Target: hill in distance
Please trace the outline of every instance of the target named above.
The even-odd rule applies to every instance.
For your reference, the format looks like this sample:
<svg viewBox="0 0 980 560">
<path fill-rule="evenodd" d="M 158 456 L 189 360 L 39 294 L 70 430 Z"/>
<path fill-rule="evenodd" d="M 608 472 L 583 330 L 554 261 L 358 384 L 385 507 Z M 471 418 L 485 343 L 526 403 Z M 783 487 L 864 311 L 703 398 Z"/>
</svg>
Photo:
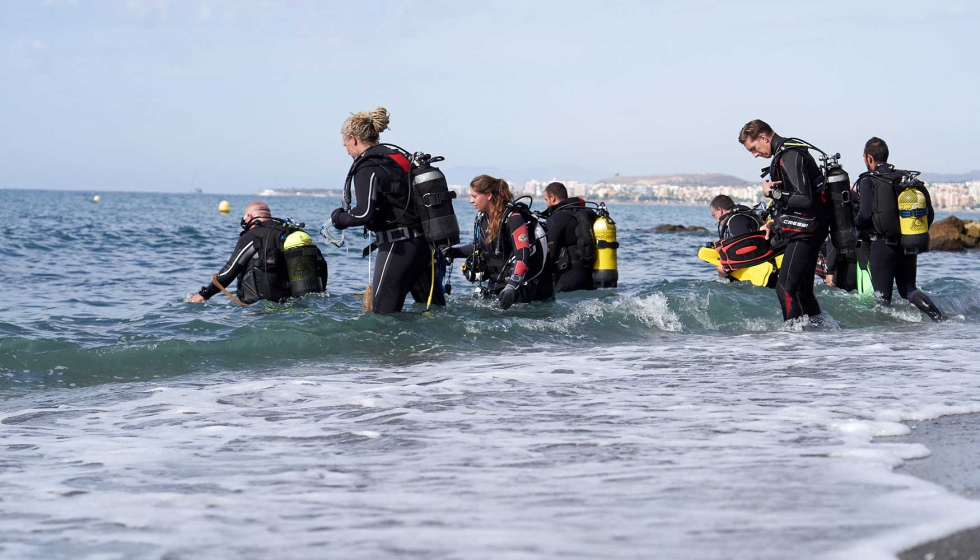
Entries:
<svg viewBox="0 0 980 560">
<path fill-rule="evenodd" d="M 686 187 L 699 186 L 709 187 L 730 186 L 746 186 L 752 183 L 731 175 L 716 173 L 691 173 L 689 174 L 655 175 L 635 176 L 625 176 L 611 177 L 598 181 L 599 183 L 633 185 L 674 185 Z"/>
</svg>

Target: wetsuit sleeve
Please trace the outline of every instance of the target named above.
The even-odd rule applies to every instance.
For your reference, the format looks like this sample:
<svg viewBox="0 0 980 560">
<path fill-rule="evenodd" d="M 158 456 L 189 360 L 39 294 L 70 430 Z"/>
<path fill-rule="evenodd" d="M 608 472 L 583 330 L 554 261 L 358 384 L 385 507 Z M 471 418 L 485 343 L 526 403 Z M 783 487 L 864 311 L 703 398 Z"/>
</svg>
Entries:
<svg viewBox="0 0 980 560">
<path fill-rule="evenodd" d="M 859 207 L 859 213 L 855 221 L 855 225 L 857 229 L 863 232 L 870 233 L 873 231 L 873 203 L 875 195 L 874 190 L 874 183 L 872 179 L 868 177 L 863 177 L 858 181 L 858 186 L 860 202 Z"/>
<path fill-rule="evenodd" d="M 249 260 L 253 257 L 257 250 L 254 235 L 244 235 L 241 236 L 231 257 L 217 275 L 217 279 L 220 284 L 227 288 L 233 280 L 237 278 L 244 268 Z M 212 282 L 208 282 L 198 293 L 207 300 L 220 292 L 219 288 Z"/>
<path fill-rule="evenodd" d="M 788 150 L 780 158 L 779 163 L 781 170 L 782 183 L 781 188 L 786 198 L 785 203 L 786 207 L 808 209 L 813 207 L 813 189 L 812 180 L 807 171 L 807 159 L 806 154 L 798 150 Z"/>
<path fill-rule="evenodd" d="M 825 259 L 826 263 L 825 270 L 827 274 L 835 274 L 838 263 L 838 253 L 829 238 L 825 241 L 824 250 Z"/>
<path fill-rule="evenodd" d="M 512 274 L 506 283 L 516 288 L 524 282 L 527 274 L 530 269 L 531 248 L 530 239 L 531 234 L 528 230 L 527 224 L 523 218 L 519 213 L 514 213 L 507 219 L 507 224 L 508 234 L 511 235 L 511 241 L 514 248 L 514 256 L 515 262 Z"/>
<path fill-rule="evenodd" d="M 378 201 L 381 195 L 381 182 L 385 173 L 378 165 L 362 165 L 356 172 L 352 180 L 352 188 L 356 205 L 348 212 L 341 212 L 337 216 L 335 225 L 342 229 L 367 225 L 372 222 L 377 211 Z"/>
<path fill-rule="evenodd" d="M 452 247 L 445 251 L 445 256 L 452 259 L 461 258 L 466 258 L 474 252 L 474 243 Z"/>
</svg>

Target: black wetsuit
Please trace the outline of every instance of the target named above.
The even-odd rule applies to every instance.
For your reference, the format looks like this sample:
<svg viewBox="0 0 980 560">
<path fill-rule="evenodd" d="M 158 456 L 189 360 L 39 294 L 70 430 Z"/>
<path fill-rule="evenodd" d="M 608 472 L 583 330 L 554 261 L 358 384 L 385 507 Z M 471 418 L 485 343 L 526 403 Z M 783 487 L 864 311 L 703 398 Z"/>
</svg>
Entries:
<svg viewBox="0 0 980 560">
<path fill-rule="evenodd" d="M 529 231 L 528 224 L 519 212 L 513 212 L 507 218 L 505 228 L 498 232 L 502 239 L 489 240 L 489 218 L 482 214 L 475 232 L 476 239 L 472 243 L 451 248 L 445 252 L 448 258 L 466 258 L 478 250 L 486 257 L 488 289 L 489 293 L 497 296 L 508 284 L 517 290 L 515 302 L 520 303 L 549 300 L 554 297 L 554 290 L 548 269 L 542 261 L 545 257 L 536 246 L 533 231 Z"/>
<path fill-rule="evenodd" d="M 547 221 L 545 227 L 548 236 L 550 266 L 554 277 L 555 292 L 565 292 L 579 290 L 595 290 L 596 286 L 592 276 L 595 257 L 595 237 L 591 232 L 592 225 L 598 217 L 594 211 L 585 207 L 582 198 L 568 198 L 540 213 Z M 592 262 L 587 262 L 583 256 L 579 246 L 579 242 L 592 244 Z M 580 234 L 585 234 L 580 227 L 579 212 L 588 224 L 588 238 L 580 240 Z"/>
<path fill-rule="evenodd" d="M 344 191 L 351 193 L 356 204 L 347 210 L 338 208 L 331 215 L 332 224 L 339 229 L 362 226 L 377 235 L 376 247 L 378 251 L 372 280 L 373 308 L 374 313 L 394 313 L 402 311 L 406 297 L 410 292 L 416 302 L 426 302 L 431 288 L 435 305 L 446 305 L 442 284 L 432 285 L 432 253 L 423 235 L 420 221 L 410 199 L 409 175 L 410 165 L 404 156 L 384 146 L 376 145 L 363 152 L 356 160 Z"/>
<path fill-rule="evenodd" d="M 876 293 L 885 304 L 890 304 L 893 293 L 893 286 L 897 285 L 900 296 L 908 300 L 935 321 L 940 321 L 945 317 L 927 295 L 916 288 L 917 254 L 906 254 L 902 246 L 896 194 L 890 178 L 898 173 L 893 166 L 887 163 L 879 163 L 874 170 L 884 176 L 880 176 L 869 173 L 862 174 L 857 183 L 861 198 L 859 215 L 855 223 L 864 238 L 870 239 L 870 269 L 873 287 Z M 929 226 L 933 223 L 935 216 L 928 192 L 924 191 L 927 201 Z"/>
<path fill-rule="evenodd" d="M 771 148 L 774 155 L 770 170 L 770 181 L 783 181 L 773 189 L 781 191 L 781 196 L 776 201 L 777 211 L 775 221 L 786 244 L 782 263 L 779 272 L 776 290 L 785 320 L 798 318 L 804 315 L 814 317 L 821 312 L 813 291 L 815 268 L 820 248 L 828 232 L 825 205 L 822 189 L 823 177 L 814 159 L 804 147 L 784 146 L 786 139 L 773 134 Z"/>
<path fill-rule="evenodd" d="M 830 235 L 825 240 L 820 253 L 824 258 L 825 265 L 824 270 L 825 274 L 833 276 L 834 286 L 847 291 L 852 291 L 857 289 L 857 266 L 855 262 L 841 257 L 833 245 Z"/>
<path fill-rule="evenodd" d="M 256 223 L 253 227 L 241 234 L 232 256 L 217 275 L 217 280 L 225 287 L 229 286 L 232 280 L 237 280 L 236 296 L 244 303 L 250 304 L 264 299 L 279 302 L 289 299 L 290 293 L 285 256 L 281 249 L 282 241 L 291 231 L 285 226 L 271 219 Z M 198 293 L 207 300 L 219 293 L 220 289 L 212 283 L 203 287 Z M 327 283 L 327 265 L 325 260 L 319 259 L 317 274 L 321 279 L 324 287 Z"/>
</svg>

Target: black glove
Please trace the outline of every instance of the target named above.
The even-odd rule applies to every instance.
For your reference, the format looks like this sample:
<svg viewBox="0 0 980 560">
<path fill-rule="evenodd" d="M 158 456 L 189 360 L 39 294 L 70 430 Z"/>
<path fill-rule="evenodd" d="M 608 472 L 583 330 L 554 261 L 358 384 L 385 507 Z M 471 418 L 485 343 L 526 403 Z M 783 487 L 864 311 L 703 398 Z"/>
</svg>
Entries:
<svg viewBox="0 0 980 560">
<path fill-rule="evenodd" d="M 441 248 L 436 251 L 436 255 L 437 261 L 443 265 L 448 266 L 455 257 L 453 255 L 453 247 L 446 246 Z"/>
<path fill-rule="evenodd" d="M 507 310 L 514 304 L 516 297 L 516 288 L 509 284 L 498 294 L 498 301 L 502 309 Z"/>
<path fill-rule="evenodd" d="M 331 222 L 336 229 L 341 230 L 346 229 L 346 226 L 339 223 L 338 219 L 340 215 L 345 211 L 341 208 L 336 208 L 331 214 Z"/>
</svg>

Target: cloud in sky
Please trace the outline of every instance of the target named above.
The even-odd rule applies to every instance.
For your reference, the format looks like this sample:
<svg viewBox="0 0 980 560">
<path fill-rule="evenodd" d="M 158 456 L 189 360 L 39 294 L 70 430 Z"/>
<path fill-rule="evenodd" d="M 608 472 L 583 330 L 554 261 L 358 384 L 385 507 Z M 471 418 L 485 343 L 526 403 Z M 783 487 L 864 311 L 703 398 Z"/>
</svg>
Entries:
<svg viewBox="0 0 980 560">
<path fill-rule="evenodd" d="M 754 179 L 760 166 L 734 141 L 740 126 L 752 118 L 765 118 L 781 133 L 801 136 L 829 151 L 840 151 L 849 170 L 859 171 L 862 144 L 873 134 L 887 139 L 897 162 L 919 169 L 955 172 L 979 168 L 973 147 L 980 143 L 980 111 L 974 93 L 980 84 L 971 53 L 980 8 L 970 2 L 922 3 L 909 0 L 786 5 L 775 2 L 614 2 L 597 11 L 593 3 L 570 1 L 463 3 L 446 0 L 364 3 L 130 0 L 126 3 L 85 3 L 68 10 L 64 2 L 6 5 L 0 23 L 0 75 L 11 85 L 6 103 L 12 109 L 0 139 L 0 185 L 60 188 L 95 183 L 127 188 L 177 189 L 193 175 L 205 189 L 247 192 L 274 186 L 327 187 L 341 183 L 349 162 L 339 141 L 339 124 L 352 112 L 384 105 L 392 112 L 392 129 L 383 139 L 447 156 L 447 167 L 555 170 L 548 175 L 574 179 L 576 174 L 721 172 Z"/>
</svg>

